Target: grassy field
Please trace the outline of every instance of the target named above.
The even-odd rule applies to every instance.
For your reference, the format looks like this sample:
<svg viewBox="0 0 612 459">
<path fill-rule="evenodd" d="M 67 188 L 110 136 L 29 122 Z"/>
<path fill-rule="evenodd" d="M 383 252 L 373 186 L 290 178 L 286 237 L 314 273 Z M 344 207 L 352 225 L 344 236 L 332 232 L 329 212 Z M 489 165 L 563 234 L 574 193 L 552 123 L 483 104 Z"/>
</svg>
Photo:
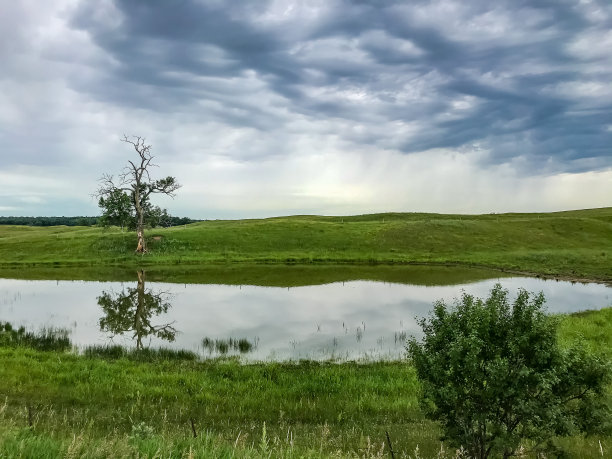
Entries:
<svg viewBox="0 0 612 459">
<path fill-rule="evenodd" d="M 0 457 L 288 457 L 390 457 L 385 435 L 388 431 L 397 457 L 455 457 L 440 441 L 437 425 L 424 419 L 418 405 L 419 387 L 412 368 L 405 362 L 344 363 L 316 362 L 243 364 L 233 359 L 200 361 L 185 353 L 129 354 L 119 358 L 113 353 L 93 352 L 81 356 L 71 351 L 43 351 L 29 344 L 21 344 L 0 341 Z M 146 267 L 147 280 L 287 286 L 365 279 L 433 285 L 467 282 L 492 277 L 486 270 L 468 269 L 474 266 L 499 269 L 499 277 L 513 271 L 547 276 L 612 282 L 612 208 L 553 213 L 487 215 L 383 214 L 346 217 L 299 216 L 258 220 L 210 221 L 169 229 L 148 231 L 150 254 L 134 255 L 135 235 L 115 229 L 80 227 L 56 227 L 44 228 L 0 226 L 0 277 L 47 279 L 134 280 L 136 268 Z M 594 351 L 612 357 L 612 309 L 560 316 L 559 336 L 564 345 L 580 339 Z M 572 438 L 558 441 L 574 457 L 612 456 L 612 437 Z M 459 266 L 467 269 L 448 269 L 442 265 Z"/>
<path fill-rule="evenodd" d="M 412 367 L 405 362 L 351 363 L 261 363 L 245 365 L 233 360 L 196 361 L 181 353 L 149 354 L 142 358 L 135 354 L 118 358 L 103 352 L 77 355 L 70 351 L 40 351 L 27 345 L 13 346 L 5 344 L 0 349 L 0 457 L 371 457 L 390 457 L 385 435 L 388 431 L 397 457 L 454 457 L 440 442 L 437 425 L 424 419 L 418 404 L 419 388 Z M 567 345 L 578 337 L 595 350 L 611 357 L 612 308 L 600 311 L 561 316 L 559 331 L 561 342 Z M 601 457 L 601 450 L 608 458 L 612 453 L 612 437 L 573 438 L 558 440 L 573 457 Z"/>
<path fill-rule="evenodd" d="M 140 257 L 134 254 L 135 235 L 115 229 L 84 227 L 32 227 L 0 226 L 0 266 L 4 268 L 90 267 L 175 265 L 232 263 L 269 264 L 403 264 L 417 263 L 477 266 L 555 277 L 612 281 L 612 207 L 567 212 L 528 214 L 449 215 L 408 213 L 398 214 L 380 214 L 346 217 L 300 216 L 254 220 L 209 221 L 168 229 L 156 229 L 148 231 L 150 253 Z"/>
</svg>

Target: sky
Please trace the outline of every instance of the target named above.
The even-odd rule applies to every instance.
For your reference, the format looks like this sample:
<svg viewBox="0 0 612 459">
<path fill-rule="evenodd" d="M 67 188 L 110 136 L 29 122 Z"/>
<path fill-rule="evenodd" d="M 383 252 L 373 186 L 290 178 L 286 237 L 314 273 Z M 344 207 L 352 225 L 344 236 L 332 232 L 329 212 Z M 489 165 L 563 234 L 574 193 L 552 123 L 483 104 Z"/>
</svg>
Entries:
<svg viewBox="0 0 612 459">
<path fill-rule="evenodd" d="M 299 214 L 344 215 L 391 211 L 465 213 L 549 211 L 612 206 L 612 3 L 608 0 L 477 0 L 401 1 L 359 0 L 241 1 L 219 0 L 0 0 L 0 215 L 47 216 L 99 215 L 96 199 L 92 197 L 103 173 L 118 175 L 136 152 L 120 140 L 124 135 L 145 137 L 155 157 L 154 179 L 172 175 L 183 185 L 174 199 L 162 197 L 153 201 L 174 215 L 201 219 L 262 217 Z"/>
</svg>

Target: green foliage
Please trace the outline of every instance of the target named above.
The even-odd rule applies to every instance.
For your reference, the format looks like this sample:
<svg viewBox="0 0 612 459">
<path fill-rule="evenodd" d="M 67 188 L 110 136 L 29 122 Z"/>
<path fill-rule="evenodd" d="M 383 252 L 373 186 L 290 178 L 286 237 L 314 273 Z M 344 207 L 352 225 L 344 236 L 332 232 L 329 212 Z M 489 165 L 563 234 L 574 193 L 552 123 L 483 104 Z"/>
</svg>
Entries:
<svg viewBox="0 0 612 459">
<path fill-rule="evenodd" d="M 545 314 L 544 307 L 545 298 L 541 293 L 534 296 L 521 289 L 511 307 L 507 292 L 498 284 L 491 290 L 489 298 L 483 300 L 464 293 L 452 309 L 441 301 L 437 302 L 430 317 L 419 321 L 425 335 L 420 342 L 413 338 L 408 342 L 408 351 L 423 388 L 422 404 L 425 412 L 431 419 L 439 421 L 445 436 L 452 445 L 465 447 L 471 457 L 484 458 L 494 455 L 508 457 L 516 453 L 520 447 L 539 448 L 555 436 L 568 435 L 609 427 L 610 413 L 604 397 L 606 385 L 610 382 L 610 368 L 608 363 L 578 347 L 563 349 L 558 345 L 556 319 Z"/>
<path fill-rule="evenodd" d="M 102 215 L 99 220 L 99 224 L 106 227 L 113 226 L 117 226 L 131 230 L 135 230 L 137 225 L 137 217 L 132 197 L 126 192 L 120 189 L 114 189 L 99 198 L 98 205 L 102 211 Z M 141 200 L 140 204 L 144 212 L 144 221 L 145 225 L 151 228 L 155 228 L 159 226 L 168 226 L 172 225 L 173 219 L 167 212 L 167 210 L 151 204 L 149 195 Z"/>
<path fill-rule="evenodd" d="M 102 211 L 102 215 L 99 222 L 102 226 L 110 226 L 114 225 L 123 228 L 129 226 L 134 220 L 132 209 L 131 199 L 127 193 L 118 189 L 114 189 L 105 196 L 99 197 L 98 205 Z"/>
<path fill-rule="evenodd" d="M 166 209 L 162 209 L 157 206 L 147 206 L 147 212 L 145 218 L 149 227 L 154 228 L 161 226 L 166 227 L 170 225 L 170 217 Z"/>
</svg>

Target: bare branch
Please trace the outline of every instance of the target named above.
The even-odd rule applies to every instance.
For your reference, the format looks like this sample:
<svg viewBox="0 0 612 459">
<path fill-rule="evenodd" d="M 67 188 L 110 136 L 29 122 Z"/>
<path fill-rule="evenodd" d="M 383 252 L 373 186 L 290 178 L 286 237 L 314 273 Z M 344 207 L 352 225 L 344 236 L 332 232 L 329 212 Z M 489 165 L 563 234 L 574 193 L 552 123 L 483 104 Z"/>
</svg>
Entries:
<svg viewBox="0 0 612 459">
<path fill-rule="evenodd" d="M 123 180 L 121 180 L 116 184 L 112 175 L 108 174 L 103 174 L 99 181 L 100 184 L 96 192 L 91 195 L 95 198 L 105 197 L 117 190 L 124 191 L 130 191 L 130 188 L 123 186 L 125 184 Z"/>
</svg>

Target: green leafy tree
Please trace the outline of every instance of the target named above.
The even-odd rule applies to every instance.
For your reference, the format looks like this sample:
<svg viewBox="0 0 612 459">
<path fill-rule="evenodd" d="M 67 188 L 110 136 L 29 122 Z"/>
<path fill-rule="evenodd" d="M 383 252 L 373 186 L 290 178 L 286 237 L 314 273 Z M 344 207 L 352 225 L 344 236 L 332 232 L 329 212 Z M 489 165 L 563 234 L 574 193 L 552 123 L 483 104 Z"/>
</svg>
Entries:
<svg viewBox="0 0 612 459">
<path fill-rule="evenodd" d="M 427 417 L 440 422 L 445 439 L 453 446 L 465 448 L 471 458 L 514 457 L 522 447 L 537 450 L 553 446 L 552 439 L 556 436 L 568 435 L 610 428 L 610 412 L 604 390 L 610 379 L 609 363 L 577 347 L 562 349 L 557 342 L 556 319 L 544 313 L 544 294 L 532 295 L 521 289 L 511 307 L 507 292 L 498 283 L 485 301 L 464 293 L 452 308 L 441 301 L 436 302 L 430 317 L 419 320 L 424 334 L 421 341 L 411 338 L 406 347 L 422 386 L 422 404 Z"/>
<path fill-rule="evenodd" d="M 132 230 L 137 230 L 138 219 L 133 207 L 132 202 L 128 193 L 118 189 L 114 189 L 105 197 L 100 197 L 98 204 L 102 211 L 102 215 L 99 221 L 100 225 L 105 227 L 112 226 L 118 226 Z M 172 220 L 166 209 L 151 205 L 150 201 L 146 198 L 141 203 L 141 207 L 143 211 L 145 226 L 153 228 L 160 226 L 169 226 Z"/>
<path fill-rule="evenodd" d="M 102 211 L 102 215 L 100 219 L 100 225 L 107 226 L 116 225 L 122 228 L 130 226 L 130 222 L 134 220 L 132 213 L 132 205 L 129 195 L 125 192 L 119 189 L 114 189 L 105 195 L 99 198 L 98 204 Z"/>
<path fill-rule="evenodd" d="M 148 217 L 147 216 L 149 225 L 153 228 L 160 226 L 165 227 L 170 226 L 172 217 L 168 214 L 166 209 L 162 209 L 157 206 L 151 206 L 147 211 Z"/>
</svg>

